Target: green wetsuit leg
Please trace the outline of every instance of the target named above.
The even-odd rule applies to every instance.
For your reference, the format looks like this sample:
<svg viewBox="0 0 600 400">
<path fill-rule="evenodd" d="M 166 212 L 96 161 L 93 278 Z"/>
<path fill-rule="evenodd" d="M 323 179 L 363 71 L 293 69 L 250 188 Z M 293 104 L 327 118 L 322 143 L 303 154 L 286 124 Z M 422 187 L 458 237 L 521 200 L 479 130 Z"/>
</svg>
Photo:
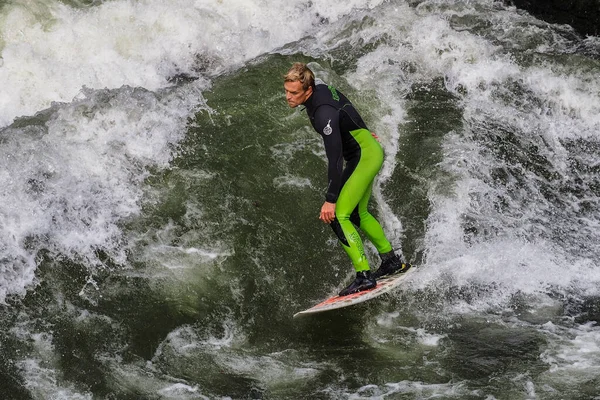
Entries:
<svg viewBox="0 0 600 400">
<path fill-rule="evenodd" d="M 380 224 L 373 215 L 368 212 L 368 203 L 370 199 L 372 190 L 373 180 L 369 186 L 367 191 L 361 199 L 358 205 L 358 213 L 360 220 L 360 229 L 364 232 L 371 243 L 373 243 L 380 254 L 384 254 L 392 251 L 392 247 L 385 234 Z"/>
<path fill-rule="evenodd" d="M 360 159 L 355 169 L 344 184 L 336 203 L 336 216 L 348 245 L 341 241 L 343 247 L 349 256 L 357 272 L 370 269 L 361 238 L 350 220 L 351 213 L 357 208 L 360 219 L 360 227 L 380 253 L 386 253 L 392 250 L 392 246 L 387 239 L 378 221 L 368 212 L 367 207 L 372 191 L 372 185 L 375 177 L 380 170 L 383 163 L 383 150 L 378 142 L 374 139 L 369 131 L 365 129 L 350 131 L 361 147 Z"/>
</svg>

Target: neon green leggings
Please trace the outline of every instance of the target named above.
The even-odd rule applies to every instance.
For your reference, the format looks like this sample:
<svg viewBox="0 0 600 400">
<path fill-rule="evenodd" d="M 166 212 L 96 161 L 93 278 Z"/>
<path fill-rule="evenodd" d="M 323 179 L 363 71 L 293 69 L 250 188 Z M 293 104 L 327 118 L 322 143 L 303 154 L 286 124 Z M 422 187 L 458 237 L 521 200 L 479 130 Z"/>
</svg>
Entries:
<svg viewBox="0 0 600 400">
<path fill-rule="evenodd" d="M 371 196 L 373 182 L 383 163 L 383 148 L 367 129 L 361 129 L 350 132 L 361 147 L 360 160 L 343 185 L 337 200 L 335 212 L 337 221 L 332 222 L 332 227 L 340 239 L 342 246 L 349 256 L 357 272 L 370 269 L 361 238 L 353 224 L 354 222 L 374 245 L 380 254 L 389 252 L 393 249 L 386 237 L 380 224 L 367 210 L 368 203 Z"/>
</svg>

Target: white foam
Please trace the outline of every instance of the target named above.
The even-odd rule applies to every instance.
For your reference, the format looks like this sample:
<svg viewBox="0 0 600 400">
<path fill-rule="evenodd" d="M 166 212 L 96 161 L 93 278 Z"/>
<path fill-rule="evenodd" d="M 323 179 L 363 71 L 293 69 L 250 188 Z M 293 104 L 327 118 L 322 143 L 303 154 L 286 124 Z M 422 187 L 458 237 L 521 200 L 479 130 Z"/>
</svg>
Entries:
<svg viewBox="0 0 600 400">
<path fill-rule="evenodd" d="M 310 180 L 307 178 L 298 177 L 289 175 L 284 176 L 280 176 L 273 179 L 273 183 L 274 187 L 279 188 L 291 187 L 295 188 L 312 187 Z"/>
<path fill-rule="evenodd" d="M 420 346 L 434 347 L 438 346 L 440 340 L 446 337 L 446 335 L 433 333 L 421 328 L 415 328 L 408 326 L 403 326 L 398 324 L 399 312 L 392 312 L 388 313 L 382 313 L 377 316 L 377 325 L 373 327 L 370 336 L 380 343 L 386 343 L 392 340 L 394 344 L 400 336 L 407 346 L 418 351 Z"/>
<path fill-rule="evenodd" d="M 144 90 L 127 88 L 113 91 L 83 91 L 79 100 L 69 104 L 59 105 L 48 111 L 45 125 L 30 124 L 24 128 L 10 128 L 3 131 L 3 150 L 7 156 L 0 159 L 0 184 L 6 189 L 1 193 L 0 212 L 2 219 L 0 237 L 3 245 L 0 249 L 0 302 L 10 293 L 22 293 L 33 280 L 36 265 L 35 254 L 42 247 L 55 254 L 83 262 L 90 266 L 103 267 L 96 251 L 101 248 L 115 263 L 124 263 L 126 259 L 126 248 L 120 224 L 140 211 L 143 185 L 149 167 L 166 167 L 173 156 L 171 145 L 178 142 L 183 136 L 187 116 L 201 98 L 199 90 L 206 83 L 198 80 L 195 85 L 158 95 Z"/>
<path fill-rule="evenodd" d="M 26 334 L 29 338 L 29 342 L 32 346 L 33 352 L 29 358 L 25 358 L 17 362 L 25 382 L 25 387 L 34 398 L 65 400 L 91 400 L 93 395 L 65 382 L 61 379 L 59 365 L 59 357 L 55 354 L 55 350 L 52 344 L 52 335 L 45 333 L 40 333 L 36 334 Z"/>
<path fill-rule="evenodd" d="M 503 48 L 480 35 L 456 29 L 450 24 L 453 15 L 472 15 L 476 20 L 490 18 L 492 23 L 501 23 L 504 29 L 538 29 L 530 17 L 516 17 L 510 12 L 497 12 L 489 2 L 463 3 L 449 7 L 446 2 L 426 1 L 415 9 L 403 9 L 400 18 L 391 12 L 378 15 L 376 26 L 358 31 L 348 41 L 361 39 L 367 41 L 376 36 L 372 31 L 386 32 L 384 43 L 358 60 L 356 71 L 347 75 L 350 83 L 363 90 L 375 90 L 382 103 L 389 105 L 390 128 L 380 129 L 389 153 L 394 154 L 398 139 L 396 126 L 404 121 L 402 111 L 405 93 L 415 83 L 442 77 L 448 90 L 456 95 L 463 110 L 464 128 L 462 132 L 448 133 L 444 145 L 444 159 L 440 166 L 451 178 L 441 177 L 439 181 L 430 181 L 429 198 L 431 205 L 424 244 L 427 264 L 421 270 L 422 286 L 430 286 L 449 277 L 458 285 L 497 285 L 500 297 L 518 291 L 533 293 L 557 287 L 567 290 L 574 286 L 589 293 L 598 293 L 600 273 L 594 266 L 595 240 L 594 227 L 599 226 L 600 214 L 592 210 L 582 218 L 577 211 L 577 200 L 562 199 L 568 204 L 567 209 L 556 210 L 556 214 L 565 213 L 560 221 L 545 211 L 552 210 L 553 204 L 546 199 L 538 176 L 523 170 L 530 187 L 519 187 L 515 182 L 504 185 L 492 178 L 494 169 L 506 167 L 506 161 L 494 159 L 480 144 L 488 123 L 492 121 L 531 141 L 551 163 L 551 171 L 563 174 L 568 183 L 569 154 L 563 146 L 562 139 L 590 138 L 597 136 L 600 99 L 597 95 L 600 85 L 594 70 L 582 68 L 573 73 L 561 65 L 522 66 Z M 551 231 L 555 223 L 574 224 L 564 240 L 556 240 Z M 471 241 L 464 232 L 469 220 L 477 221 L 478 235 Z M 590 254 L 578 254 L 576 247 L 589 242 Z M 509 88 L 516 83 L 522 87 L 522 93 L 513 94 Z M 557 46 L 555 36 L 548 36 L 548 46 Z M 498 210 L 498 198 L 503 198 L 506 209 Z M 394 215 L 387 208 L 385 215 L 394 222 Z M 408 66 L 414 70 L 409 76 L 403 72 Z M 519 35 L 509 36 L 505 40 L 519 40 Z M 381 7 L 390 11 L 396 4 Z M 449 184 L 455 188 L 448 196 Z M 399 167 L 391 163 L 389 170 Z M 383 179 L 389 171 L 384 168 Z M 531 25 L 518 25 L 523 21 Z"/>
<path fill-rule="evenodd" d="M 170 400 L 207 399 L 212 398 L 204 395 L 201 387 L 190 382 L 170 376 L 154 366 L 151 362 L 141 363 L 124 363 L 120 357 L 112 357 L 105 354 L 101 354 L 96 356 L 107 370 L 106 379 L 107 386 L 112 387 L 115 393 L 136 393 L 139 397 L 148 398 L 154 398 L 158 395 L 161 399 Z M 221 398 L 228 399 L 226 396 Z"/>
<path fill-rule="evenodd" d="M 478 392 L 470 390 L 462 382 L 443 384 L 431 384 L 415 381 L 402 381 L 398 382 L 388 383 L 383 386 L 371 385 L 366 385 L 361 387 L 354 393 L 345 392 L 343 396 L 349 399 L 384 399 L 396 395 L 418 396 L 416 398 L 428 399 L 441 397 L 448 398 L 460 398 L 464 396 L 474 396 Z M 342 396 L 335 390 L 331 390 L 333 396 Z"/>
<path fill-rule="evenodd" d="M 196 399 L 196 398 L 209 400 L 210 398 L 198 393 L 198 386 L 190 386 L 185 384 L 179 383 L 174 384 L 159 390 L 157 392 L 162 398 L 169 399 Z"/>
<path fill-rule="evenodd" d="M 147 273 L 153 276 L 164 276 L 169 274 L 169 278 L 189 282 L 191 278 L 201 286 L 202 280 L 197 278 L 211 272 L 215 266 L 221 263 L 234 253 L 231 244 L 220 241 L 207 239 L 207 231 L 194 229 L 182 233 L 178 225 L 171 221 L 157 229 L 150 227 L 140 236 L 135 238 L 130 248 L 136 253 L 136 259 L 145 263 Z M 186 213 L 184 217 L 191 226 L 196 223 L 192 221 L 202 220 L 203 212 L 197 206 L 190 202 L 186 207 Z M 179 290 L 175 286 L 173 290 Z"/>
<path fill-rule="evenodd" d="M 190 326 L 181 327 L 170 333 L 165 340 L 159 347 L 152 361 L 156 365 L 169 365 L 176 361 L 180 365 L 183 358 L 185 368 L 190 368 L 193 374 L 201 373 L 201 369 L 207 368 L 211 370 L 224 371 L 235 375 L 248 377 L 258 381 L 265 386 L 281 387 L 299 381 L 309 380 L 317 376 L 320 372 L 319 366 L 312 363 L 298 361 L 291 350 L 287 350 L 283 353 L 263 354 L 255 354 L 245 346 L 245 337 L 233 321 L 227 319 L 223 324 L 224 331 L 218 335 L 208 332 L 200 332 L 200 329 Z M 210 367 L 206 362 L 210 359 Z"/>
<path fill-rule="evenodd" d="M 47 107 L 54 101 L 70 102 L 84 86 L 95 89 L 119 87 L 123 85 L 139 86 L 152 90 L 167 86 L 169 77 L 179 73 L 197 74 L 199 69 L 210 75 L 215 74 L 301 37 L 323 17 L 333 20 L 357 7 L 373 7 L 382 1 L 355 0 L 341 3 L 318 0 L 308 5 L 298 2 L 253 0 L 244 2 L 175 0 L 167 3 L 157 0 L 105 2 L 95 7 L 75 9 L 59 2 L 45 4 L 42 11 L 28 5 L 12 4 L 3 7 L 1 36 L 3 40 L 0 70 L 0 87 L 4 88 L 0 94 L 0 127 L 9 124 L 15 117 L 32 114 Z"/>
<path fill-rule="evenodd" d="M 552 390 L 560 390 L 566 387 L 576 391 L 581 385 L 585 385 L 594 380 L 600 373 L 600 329 L 594 321 L 585 324 L 566 327 L 548 323 L 542 327 L 541 332 L 546 334 L 548 343 L 546 350 L 540 356 L 541 360 L 549 365 L 549 369 L 540 377 L 540 381 Z"/>
<path fill-rule="evenodd" d="M 164 341 L 157 350 L 155 358 L 164 355 L 167 350 L 181 356 L 185 356 L 193 354 L 199 347 L 209 352 L 216 352 L 244 342 L 245 336 L 233 320 L 227 318 L 221 323 L 222 331 L 219 335 L 209 331 L 201 334 L 192 326 L 182 326 L 169 333 Z"/>
</svg>

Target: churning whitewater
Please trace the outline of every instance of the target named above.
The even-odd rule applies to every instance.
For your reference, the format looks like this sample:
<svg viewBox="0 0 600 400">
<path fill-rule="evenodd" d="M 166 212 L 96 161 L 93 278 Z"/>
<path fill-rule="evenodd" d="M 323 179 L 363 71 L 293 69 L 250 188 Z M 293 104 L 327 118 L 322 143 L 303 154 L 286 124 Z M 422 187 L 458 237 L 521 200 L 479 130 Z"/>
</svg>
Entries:
<svg viewBox="0 0 600 400">
<path fill-rule="evenodd" d="M 2 399 L 361 399 L 365 398 L 532 399 L 590 399 L 600 396 L 600 178 L 600 59 L 600 39 L 579 37 L 569 26 L 545 23 L 516 8 L 494 1 L 350 1 L 339 4 L 318 0 L 26 1 L 0 3 L 0 214 L 0 391 Z M 319 78 L 346 93 L 383 144 L 386 156 L 371 206 L 398 252 L 417 267 L 399 290 L 350 309 L 294 320 L 291 315 L 340 290 L 353 271 L 331 232 L 317 217 L 326 187 L 326 159 L 319 136 L 312 131 L 304 114 L 285 105 L 282 76 L 293 61 L 307 62 Z M 375 248 L 366 247 L 372 266 L 378 261 Z"/>
</svg>

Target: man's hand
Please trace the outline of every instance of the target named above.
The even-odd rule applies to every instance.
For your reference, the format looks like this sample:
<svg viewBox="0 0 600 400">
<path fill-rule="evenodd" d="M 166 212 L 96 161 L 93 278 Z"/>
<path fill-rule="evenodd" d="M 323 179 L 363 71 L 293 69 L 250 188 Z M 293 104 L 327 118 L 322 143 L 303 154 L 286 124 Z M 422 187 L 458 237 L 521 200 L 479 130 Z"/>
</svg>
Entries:
<svg viewBox="0 0 600 400">
<path fill-rule="evenodd" d="M 335 218 L 335 209 L 336 205 L 335 203 L 325 202 L 322 207 L 319 219 L 328 224 L 332 222 Z"/>
</svg>

